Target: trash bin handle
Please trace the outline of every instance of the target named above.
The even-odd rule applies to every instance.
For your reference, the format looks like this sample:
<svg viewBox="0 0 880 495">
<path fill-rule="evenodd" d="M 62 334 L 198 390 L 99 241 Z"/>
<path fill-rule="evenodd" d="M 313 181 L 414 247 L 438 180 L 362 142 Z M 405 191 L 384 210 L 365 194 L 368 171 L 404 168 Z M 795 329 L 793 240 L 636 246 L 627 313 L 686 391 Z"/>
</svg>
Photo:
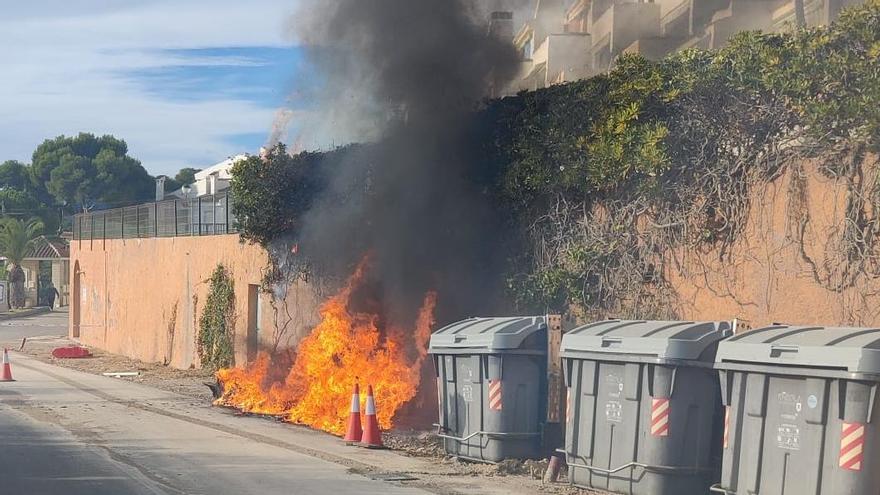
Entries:
<svg viewBox="0 0 880 495">
<path fill-rule="evenodd" d="M 650 465 L 633 461 L 625 464 L 613 469 L 608 469 L 572 462 L 568 460 L 575 455 L 562 449 L 557 449 L 556 452 L 566 455 L 566 462 L 568 466 L 582 468 L 592 472 L 596 472 L 602 474 L 610 475 L 629 468 L 642 468 L 648 471 L 673 473 L 680 472 L 696 473 L 701 472 L 708 472 L 712 469 L 706 468 L 691 467 L 685 466 L 674 466 Z"/>
<path fill-rule="evenodd" d="M 727 495 L 735 495 L 735 492 L 730 491 L 720 486 L 720 484 L 713 484 L 714 485 L 710 486 L 710 492 L 721 493 Z"/>
<path fill-rule="evenodd" d="M 771 357 L 777 357 L 784 353 L 795 353 L 799 352 L 799 346 L 795 345 L 772 344 L 770 348 Z"/>
<path fill-rule="evenodd" d="M 468 440 L 476 436 L 486 436 L 490 438 L 496 437 L 505 438 L 526 438 L 540 435 L 540 432 L 498 432 L 476 431 L 464 437 L 457 437 L 443 433 L 443 431 L 447 429 L 438 424 L 434 424 L 439 430 L 434 434 L 441 438 L 463 442 Z"/>
<path fill-rule="evenodd" d="M 602 347 L 609 347 L 616 344 L 621 344 L 623 339 L 619 337 L 604 336 L 603 338 L 602 336 Z"/>
</svg>

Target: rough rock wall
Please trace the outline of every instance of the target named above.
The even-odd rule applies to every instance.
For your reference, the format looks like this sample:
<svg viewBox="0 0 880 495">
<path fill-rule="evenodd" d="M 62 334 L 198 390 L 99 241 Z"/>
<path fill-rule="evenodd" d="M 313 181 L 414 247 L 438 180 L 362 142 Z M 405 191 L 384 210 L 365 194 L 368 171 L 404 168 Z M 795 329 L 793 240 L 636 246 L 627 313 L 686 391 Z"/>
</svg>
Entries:
<svg viewBox="0 0 880 495">
<path fill-rule="evenodd" d="M 801 168 L 791 168 L 783 175 L 754 192 L 745 232 L 727 250 L 709 249 L 699 252 L 680 250 L 668 258 L 667 275 L 677 295 L 677 312 L 683 319 L 739 319 L 745 326 L 753 328 L 773 323 L 872 326 L 880 325 L 880 278 L 862 272 L 852 282 L 841 284 L 847 266 L 841 236 L 844 227 L 848 192 L 845 179 L 834 179 L 824 176 L 816 163 L 808 163 Z M 862 169 L 864 179 L 863 190 L 868 191 L 875 186 L 870 168 L 877 166 L 877 157 L 868 157 Z M 868 219 L 875 214 L 868 207 Z"/>
</svg>

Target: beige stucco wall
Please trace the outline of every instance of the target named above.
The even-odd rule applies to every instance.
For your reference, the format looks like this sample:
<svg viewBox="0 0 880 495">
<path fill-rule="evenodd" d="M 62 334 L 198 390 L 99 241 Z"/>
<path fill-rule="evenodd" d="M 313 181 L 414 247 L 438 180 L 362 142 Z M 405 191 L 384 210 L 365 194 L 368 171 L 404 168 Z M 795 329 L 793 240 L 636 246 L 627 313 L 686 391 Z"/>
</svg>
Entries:
<svg viewBox="0 0 880 495">
<path fill-rule="evenodd" d="M 218 263 L 224 263 L 234 277 L 236 300 L 235 351 L 237 364 L 247 361 L 248 292 L 250 284 L 259 285 L 268 260 L 266 251 L 257 246 L 241 243 L 237 235 L 222 236 L 71 241 L 71 299 L 79 298 L 79 305 L 73 304 L 70 314 L 71 335 L 75 337 L 76 319 L 79 318 L 79 340 L 85 344 L 149 362 L 163 362 L 178 368 L 199 366 L 196 348 L 198 322 L 208 291 L 208 280 Z M 276 315 L 269 295 L 261 292 L 260 347 L 271 346 L 276 339 L 276 329 L 289 321 L 285 335 L 280 336 L 281 346 L 293 345 L 315 322 L 317 301 L 311 287 L 299 280 L 288 291 L 288 309 Z M 75 281 L 79 277 L 78 292 Z"/>
</svg>

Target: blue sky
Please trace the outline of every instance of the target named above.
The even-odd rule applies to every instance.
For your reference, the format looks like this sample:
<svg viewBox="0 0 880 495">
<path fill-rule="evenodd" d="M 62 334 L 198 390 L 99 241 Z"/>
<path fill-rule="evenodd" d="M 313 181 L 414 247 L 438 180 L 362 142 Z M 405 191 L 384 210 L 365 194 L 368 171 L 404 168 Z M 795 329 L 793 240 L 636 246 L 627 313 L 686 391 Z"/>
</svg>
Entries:
<svg viewBox="0 0 880 495">
<path fill-rule="evenodd" d="M 142 91 L 155 97 L 181 102 L 208 101 L 216 99 L 243 99 L 274 108 L 284 103 L 284 99 L 290 90 L 303 63 L 302 50 L 296 47 L 238 47 L 234 48 L 208 48 L 167 50 L 156 52 L 160 56 L 179 59 L 167 65 L 121 72 Z"/>
<path fill-rule="evenodd" d="M 288 30 L 298 0 L 29 0 L 4 0 L 0 26 L 0 60 L 5 74 L 0 80 L 0 160 L 13 159 L 28 161 L 33 150 L 45 138 L 81 132 L 110 133 L 127 140 L 131 152 L 152 174 L 172 174 L 184 166 L 204 167 L 241 152 L 256 152 L 266 139 L 277 109 L 284 106 L 293 109 L 292 128 L 307 118 L 309 109 L 289 99 L 308 79 L 302 50 Z"/>
</svg>

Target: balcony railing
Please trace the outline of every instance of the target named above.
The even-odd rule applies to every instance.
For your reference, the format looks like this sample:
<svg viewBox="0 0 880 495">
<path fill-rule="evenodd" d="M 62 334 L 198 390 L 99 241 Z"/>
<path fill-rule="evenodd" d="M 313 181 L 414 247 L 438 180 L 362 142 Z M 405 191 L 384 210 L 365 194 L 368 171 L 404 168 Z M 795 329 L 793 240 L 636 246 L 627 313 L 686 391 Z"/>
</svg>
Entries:
<svg viewBox="0 0 880 495">
<path fill-rule="evenodd" d="M 189 199 L 169 200 L 79 214 L 74 217 L 74 240 L 128 239 L 141 238 L 186 236 L 219 235 L 237 232 L 237 223 L 230 204 L 230 195 L 226 192 Z"/>
</svg>

